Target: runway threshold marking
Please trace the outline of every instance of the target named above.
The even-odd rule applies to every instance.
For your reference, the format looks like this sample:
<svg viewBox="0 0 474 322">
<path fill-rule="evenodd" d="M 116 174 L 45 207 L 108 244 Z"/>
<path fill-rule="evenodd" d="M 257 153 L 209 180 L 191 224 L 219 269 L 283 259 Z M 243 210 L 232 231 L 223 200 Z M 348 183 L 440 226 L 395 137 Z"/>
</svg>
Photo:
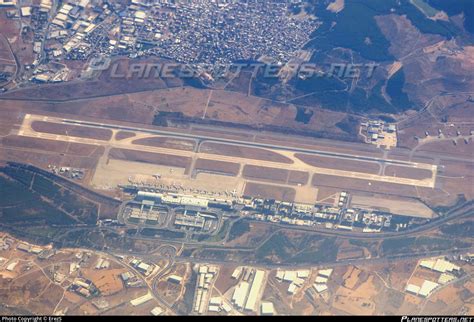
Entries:
<svg viewBox="0 0 474 322">
<path fill-rule="evenodd" d="M 183 151 L 165 148 L 160 148 L 143 146 L 137 147 L 133 145 L 124 145 L 117 142 L 99 142 L 98 140 L 83 138 L 72 138 L 68 136 L 55 136 L 45 133 L 41 135 L 32 129 L 31 125 L 34 120 L 35 115 L 27 114 L 18 135 L 26 136 L 39 137 L 54 140 L 58 140 L 88 144 L 99 145 L 109 145 L 113 147 L 123 148 L 138 151 L 142 151 L 189 157 L 197 154 L 192 151 Z M 375 181 L 392 183 L 404 185 L 413 185 L 434 188 L 436 172 L 433 172 L 433 177 L 429 179 L 415 179 L 392 177 L 333 169 L 313 167 L 308 165 L 308 171 L 318 174 L 327 174 L 333 176 L 355 178 L 370 181 Z M 277 162 L 247 159 L 214 154 L 196 153 L 205 159 L 218 160 L 230 160 L 241 159 L 242 162 L 253 163 L 260 165 L 289 169 L 293 168 L 291 164 L 282 164 Z M 154 130 L 144 130 L 122 127 L 137 132 L 149 132 Z M 426 164 L 429 170 L 436 169 L 436 165 Z M 67 121 L 67 119 L 55 119 L 51 122 L 55 122 Z M 83 121 L 71 121 L 80 126 Z M 163 135 L 173 135 L 164 131 L 154 131 L 166 133 Z M 113 126 L 106 126 L 101 123 L 100 125 L 108 128 Z M 263 147 L 269 150 L 272 149 L 268 147 Z M 388 160 L 377 160 L 384 162 Z M 120 130 L 120 125 L 116 127 Z M 409 163 L 404 166 L 409 167 Z M 417 166 L 421 165 L 416 163 Z"/>
</svg>

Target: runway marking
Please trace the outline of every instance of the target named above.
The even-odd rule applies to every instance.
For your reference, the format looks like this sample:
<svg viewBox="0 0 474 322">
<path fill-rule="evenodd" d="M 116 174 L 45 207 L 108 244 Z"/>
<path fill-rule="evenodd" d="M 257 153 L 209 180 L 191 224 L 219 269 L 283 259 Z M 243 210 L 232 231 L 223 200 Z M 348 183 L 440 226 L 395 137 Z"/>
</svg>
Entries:
<svg viewBox="0 0 474 322">
<path fill-rule="evenodd" d="M 112 141 L 104 141 L 87 138 L 74 137 L 37 132 L 32 129 L 31 124 L 36 120 L 43 119 L 37 115 L 27 114 L 18 133 L 19 136 L 34 137 L 57 141 L 62 141 L 103 146 L 107 146 L 114 148 L 124 149 L 177 156 L 192 158 L 198 158 L 228 162 L 238 162 L 242 164 L 247 164 L 289 170 L 307 171 L 313 174 L 321 174 L 366 180 L 424 187 L 434 188 L 437 169 L 437 165 L 414 163 L 409 163 L 398 165 L 419 169 L 427 169 L 432 171 L 432 177 L 425 179 L 414 179 L 388 176 L 376 174 L 371 174 L 359 172 L 317 167 L 309 165 L 294 157 L 295 151 L 292 156 L 287 156 L 291 151 L 282 154 L 282 149 L 260 148 L 269 151 L 290 157 L 294 163 L 290 164 L 271 161 L 257 160 L 252 159 L 215 154 L 182 150 L 177 150 L 168 148 L 137 145 L 130 142 Z M 48 122 L 58 123 L 62 123 L 63 119 L 50 117 Z M 140 131 L 134 131 L 138 136 Z M 105 126 L 102 122 L 100 126 Z M 75 126 L 81 126 L 79 123 Z M 152 136 L 161 136 L 157 134 Z M 333 158 L 337 159 L 337 156 Z"/>
</svg>

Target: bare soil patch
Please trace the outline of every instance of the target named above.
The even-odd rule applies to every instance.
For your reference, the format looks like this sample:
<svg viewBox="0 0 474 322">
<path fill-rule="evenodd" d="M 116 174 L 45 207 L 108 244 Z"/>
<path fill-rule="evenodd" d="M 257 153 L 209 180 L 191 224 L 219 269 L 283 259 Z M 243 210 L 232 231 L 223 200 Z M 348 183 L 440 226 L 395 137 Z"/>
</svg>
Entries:
<svg viewBox="0 0 474 322">
<path fill-rule="evenodd" d="M 290 171 L 288 179 L 288 184 L 294 184 L 299 185 L 297 184 L 306 185 L 307 183 L 309 178 L 309 174 L 308 172 L 300 171 Z"/>
<path fill-rule="evenodd" d="M 146 138 L 134 140 L 132 143 L 134 144 L 141 145 L 166 148 L 182 150 L 193 151 L 195 147 L 195 142 L 192 140 L 178 139 L 163 137 L 154 137 L 150 138 Z"/>
<path fill-rule="evenodd" d="M 177 167 L 186 168 L 190 166 L 191 158 L 165 154 L 145 152 L 125 149 L 112 148 L 109 154 L 109 158 L 113 159 L 122 160 L 141 162 L 155 164 Z"/>
<path fill-rule="evenodd" d="M 335 176 L 320 174 L 314 174 L 312 181 L 313 186 L 321 186 L 337 188 L 347 191 L 348 190 L 355 190 L 373 192 L 377 193 L 397 195 L 409 197 L 417 196 L 417 192 L 416 187 L 412 186 L 393 183 L 365 180 L 364 179 L 348 178 Z"/>
<path fill-rule="evenodd" d="M 385 174 L 386 176 L 390 176 L 406 178 L 422 180 L 423 179 L 431 178 L 432 174 L 432 172 L 428 170 L 424 169 L 411 168 L 409 167 L 389 165 L 385 169 Z"/>
<path fill-rule="evenodd" d="M 246 147 L 240 147 L 242 146 L 224 144 L 207 142 L 201 145 L 200 152 L 237 157 L 244 158 L 267 161 L 277 162 L 290 164 L 294 162 L 286 157 L 274 152 L 263 149 Z"/>
<path fill-rule="evenodd" d="M 276 168 L 264 167 L 260 166 L 246 165 L 243 170 L 243 177 L 249 179 L 255 179 L 268 181 L 276 183 L 286 183 L 290 171 Z"/>
<path fill-rule="evenodd" d="M 112 137 L 112 131 L 107 129 L 94 128 L 62 124 L 40 121 L 34 121 L 31 125 L 32 129 L 36 131 L 36 132 L 47 133 L 77 137 L 93 139 L 107 141 Z"/>
<path fill-rule="evenodd" d="M 252 182 L 248 182 L 245 187 L 244 195 L 257 197 L 292 202 L 294 201 L 296 192 L 293 188 L 269 185 L 256 183 Z"/>
<path fill-rule="evenodd" d="M 337 158 L 333 158 L 320 156 L 316 156 L 298 153 L 294 155 L 299 159 L 308 164 L 312 166 L 324 168 L 328 168 L 349 171 L 360 172 L 364 173 L 377 174 L 380 168 L 379 164 L 373 162 L 369 162 L 346 160 Z"/>
<path fill-rule="evenodd" d="M 132 132 L 124 131 L 120 131 L 115 135 L 115 139 L 120 141 L 121 140 L 122 140 L 136 136 L 136 134 Z"/>
<path fill-rule="evenodd" d="M 198 171 L 210 172 L 217 173 L 221 173 L 229 175 L 236 176 L 239 172 L 240 168 L 240 164 L 236 163 L 204 159 L 197 159 L 195 163 L 194 169 Z"/>
</svg>

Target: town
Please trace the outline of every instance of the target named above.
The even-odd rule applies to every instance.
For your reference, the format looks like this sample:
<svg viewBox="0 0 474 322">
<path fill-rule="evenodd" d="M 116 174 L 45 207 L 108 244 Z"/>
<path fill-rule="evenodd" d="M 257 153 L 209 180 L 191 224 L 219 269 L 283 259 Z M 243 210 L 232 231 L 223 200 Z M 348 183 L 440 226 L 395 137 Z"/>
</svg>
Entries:
<svg viewBox="0 0 474 322">
<path fill-rule="evenodd" d="M 41 0 L 40 4 L 19 6 L 16 1 L 1 2 L 1 6 L 12 8 L 6 13 L 10 19 L 22 19 L 22 37 L 31 38 L 34 43 L 33 50 L 36 57 L 31 65 L 25 66 L 30 72 L 30 82 L 58 82 L 70 80 L 73 76 L 65 61 L 85 61 L 92 57 L 127 56 L 131 58 L 150 56 L 156 56 L 191 65 L 197 69 L 206 64 L 225 65 L 238 61 L 263 61 L 283 64 L 300 55 L 299 51 L 310 38 L 310 34 L 319 26 L 316 18 L 303 12 L 296 15 L 289 9 L 295 2 L 222 1 L 178 2 L 166 1 L 134 0 L 127 2 L 100 0 L 63 1 L 58 7 L 52 0 Z"/>
</svg>

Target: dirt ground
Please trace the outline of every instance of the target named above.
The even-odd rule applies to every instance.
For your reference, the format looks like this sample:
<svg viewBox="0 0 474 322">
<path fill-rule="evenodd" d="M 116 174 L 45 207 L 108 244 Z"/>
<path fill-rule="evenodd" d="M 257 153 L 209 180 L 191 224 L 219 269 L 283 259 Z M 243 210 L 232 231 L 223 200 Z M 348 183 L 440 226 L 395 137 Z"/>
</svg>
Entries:
<svg viewBox="0 0 474 322">
<path fill-rule="evenodd" d="M 351 289 L 358 283 L 359 279 L 359 275 L 361 272 L 361 270 L 356 267 L 352 266 L 350 266 L 347 270 L 343 277 L 344 282 L 343 283 L 344 287 Z"/>
<path fill-rule="evenodd" d="M 223 155 L 245 158 L 253 159 L 257 160 L 270 161 L 290 164 L 294 162 L 291 160 L 281 155 L 274 152 L 262 149 L 247 147 L 242 147 L 233 145 L 229 145 L 217 143 L 206 143 L 201 144 L 200 152 Z"/>
<path fill-rule="evenodd" d="M 122 140 L 134 137 L 135 135 L 136 137 L 136 133 L 132 132 L 122 131 L 118 131 L 115 135 L 115 140 L 119 141 Z"/>
<path fill-rule="evenodd" d="M 233 176 L 237 176 L 240 170 L 240 164 L 222 161 L 203 159 L 200 158 L 196 160 L 194 167 L 195 170 L 208 171 L 208 172 L 223 173 L 228 174 Z"/>
<path fill-rule="evenodd" d="M 308 172 L 300 171 L 290 171 L 287 182 L 288 184 L 305 185 L 308 183 L 309 178 L 309 174 Z"/>
<path fill-rule="evenodd" d="M 256 182 L 248 182 L 245 186 L 244 195 L 254 196 L 262 198 L 274 199 L 284 201 L 292 202 L 295 200 L 295 196 L 296 192 L 295 189 L 286 187 L 255 183 Z"/>
<path fill-rule="evenodd" d="M 191 159 L 186 157 L 177 156 L 166 154 L 155 153 L 115 148 L 110 149 L 109 157 L 110 159 L 123 160 L 161 165 L 176 167 L 187 168 L 190 166 Z"/>
<path fill-rule="evenodd" d="M 192 151 L 195 149 L 195 142 L 191 140 L 178 139 L 162 137 L 154 137 L 150 138 L 138 139 L 131 142 L 134 144 L 168 148 L 181 150 Z"/>
<path fill-rule="evenodd" d="M 351 205 L 355 207 L 370 209 L 378 209 L 399 215 L 405 215 L 423 218 L 432 218 L 436 214 L 424 204 L 415 199 L 410 199 L 406 198 L 404 199 L 397 197 L 388 198 L 382 195 L 374 196 L 364 196 L 356 194 L 353 194 L 351 200 Z"/>
<path fill-rule="evenodd" d="M 333 308 L 343 311 L 349 314 L 356 315 L 371 315 L 375 312 L 376 308 L 374 301 L 371 298 L 374 292 L 374 287 L 372 284 L 372 280 L 369 280 L 362 286 L 355 291 L 353 291 L 343 287 L 340 287 L 337 292 L 333 304 Z"/>
<path fill-rule="evenodd" d="M 92 139 L 108 141 L 112 136 L 112 131 L 107 129 L 91 128 L 79 126 L 70 125 L 62 124 L 40 121 L 34 121 L 31 125 L 32 129 L 38 132 L 55 134 L 60 135 L 65 135 L 75 137 L 88 138 Z"/>
<path fill-rule="evenodd" d="M 93 282 L 103 295 L 110 295 L 119 292 L 123 289 L 123 285 L 119 275 L 127 271 L 126 269 L 123 268 L 119 269 L 111 269 L 105 270 L 85 269 L 81 271 L 85 277 Z"/>
<path fill-rule="evenodd" d="M 428 170 L 424 169 L 419 169 L 400 166 L 396 166 L 390 165 L 385 168 L 385 170 L 384 174 L 388 176 L 393 176 L 407 178 L 418 179 L 422 179 L 431 178 L 432 176 L 432 172 Z"/>
<path fill-rule="evenodd" d="M 296 153 L 295 156 L 304 162 L 310 165 L 323 168 L 329 168 L 342 170 L 359 172 L 377 174 L 380 169 L 380 165 L 376 163 L 372 162 L 365 162 L 349 160 L 330 158 L 319 156 L 300 154 Z"/>
<path fill-rule="evenodd" d="M 322 186 L 325 187 L 338 188 L 342 191 L 364 191 L 376 193 L 383 193 L 408 197 L 417 196 L 416 188 L 412 186 L 396 184 L 396 183 L 381 182 L 371 181 L 353 178 L 348 178 L 338 177 L 336 181 L 333 176 L 321 174 L 315 174 L 312 180 L 312 184 L 318 187 Z"/>
<path fill-rule="evenodd" d="M 286 183 L 289 174 L 288 170 L 264 167 L 249 165 L 245 165 L 242 174 L 244 178 L 251 179 L 255 179 L 277 183 Z"/>
</svg>

